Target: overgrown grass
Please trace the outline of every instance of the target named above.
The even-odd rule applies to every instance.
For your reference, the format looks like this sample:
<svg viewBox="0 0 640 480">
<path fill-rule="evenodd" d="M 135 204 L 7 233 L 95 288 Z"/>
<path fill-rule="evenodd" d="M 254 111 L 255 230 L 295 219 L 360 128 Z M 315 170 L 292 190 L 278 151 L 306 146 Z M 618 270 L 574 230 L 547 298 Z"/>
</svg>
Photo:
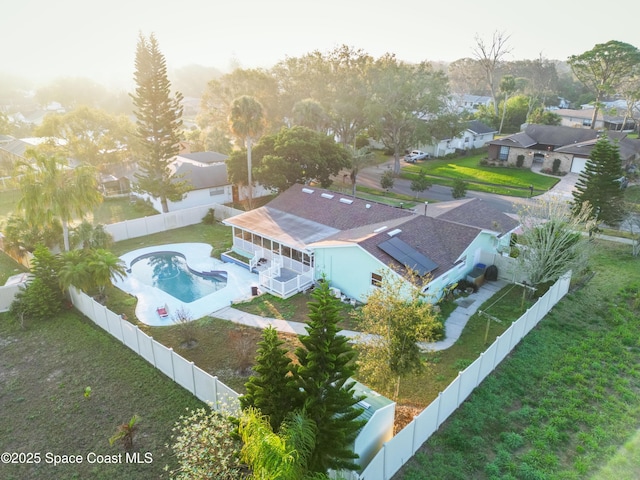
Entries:
<svg viewBox="0 0 640 480">
<path fill-rule="evenodd" d="M 596 276 L 581 290 L 568 295 L 518 346 L 496 371 L 484 381 L 465 403 L 421 449 L 418 454 L 396 477 L 410 479 L 459 479 L 473 478 L 572 479 L 585 478 L 616 459 L 620 448 L 630 449 L 624 470 L 633 474 L 616 478 L 636 478 L 640 467 L 640 450 L 634 441 L 640 422 L 640 281 L 638 277 L 638 259 L 631 257 L 626 246 L 599 242 L 593 261 Z"/>
<path fill-rule="evenodd" d="M 428 160 L 411 165 L 407 165 L 402 168 L 402 177 L 412 179 L 420 170 L 424 170 L 431 181 L 435 184 L 447 186 L 452 186 L 454 180 L 459 179 L 467 182 L 469 190 L 482 191 L 492 193 L 522 197 L 528 197 L 530 193 L 529 186 L 534 185 L 534 195 L 547 191 L 559 181 L 557 178 L 540 175 L 535 173 L 528 169 L 523 169 L 503 167 L 480 166 L 479 161 L 487 155 L 483 153 L 451 160 Z"/>
<path fill-rule="evenodd" d="M 176 466 L 170 450 L 172 427 L 184 410 L 204 406 L 201 402 L 108 334 L 73 311 L 69 311 L 50 321 L 30 325 L 27 330 L 22 330 L 5 314 L 0 315 L 0 409 L 1 415 L 0 452 L 41 452 L 41 463 L 18 465 L 0 464 L 0 477 L 7 480 L 44 479 L 115 479 L 168 478 L 163 469 L 165 465 Z M 119 424 L 129 421 L 134 414 L 140 415 L 139 431 L 134 440 L 134 451 L 141 454 L 150 453 L 153 461 L 147 464 L 124 463 L 124 450 L 117 444 L 110 446 L 109 441 Z M 59 455 L 82 455 L 82 464 L 54 465 L 45 461 L 46 452 Z M 100 455 L 116 455 L 122 453 L 123 463 L 90 463 L 89 452 Z M 85 387 L 92 388 L 89 398 L 84 397 Z"/>
</svg>

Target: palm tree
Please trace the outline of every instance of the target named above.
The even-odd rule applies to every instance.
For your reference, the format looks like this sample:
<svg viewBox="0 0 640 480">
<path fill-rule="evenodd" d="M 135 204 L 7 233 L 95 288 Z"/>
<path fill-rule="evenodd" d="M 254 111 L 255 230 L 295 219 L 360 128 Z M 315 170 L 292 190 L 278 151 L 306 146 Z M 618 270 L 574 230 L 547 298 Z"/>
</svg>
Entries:
<svg viewBox="0 0 640 480">
<path fill-rule="evenodd" d="M 125 264 L 121 259 L 111 252 L 104 249 L 99 248 L 92 251 L 88 259 L 88 267 L 93 285 L 97 287 L 99 292 L 100 298 L 105 299 L 105 289 L 114 280 L 124 278 L 126 271 Z"/>
<path fill-rule="evenodd" d="M 48 225 L 52 223 L 55 219 L 59 219 L 62 225 L 65 251 L 69 251 L 69 223 L 76 216 L 82 217 L 102 201 L 102 197 L 98 189 L 98 184 L 95 170 L 90 166 L 84 165 L 71 169 L 67 167 L 62 159 L 54 155 L 49 156 L 34 150 L 27 150 L 27 160 L 19 165 L 21 197 L 18 204 L 19 208 L 24 209 L 26 219 L 30 222 Z"/>
<path fill-rule="evenodd" d="M 59 272 L 59 279 L 61 287 L 65 289 L 72 285 L 86 292 L 94 288 L 98 288 L 98 298 L 105 299 L 105 289 L 112 281 L 125 276 L 125 266 L 121 259 L 111 252 L 104 249 L 81 249 L 66 252 L 62 254 L 62 265 Z"/>
<path fill-rule="evenodd" d="M 249 203 L 252 204 L 252 188 L 253 184 L 252 177 L 252 161 L 251 154 L 253 141 L 257 139 L 263 131 L 265 122 L 264 114 L 264 110 L 260 102 L 254 97 L 244 95 L 234 99 L 231 109 L 229 120 L 231 132 L 243 141 L 247 149 L 247 157 L 248 177 L 247 181 L 249 196 Z"/>
<path fill-rule="evenodd" d="M 243 411 L 240 421 L 239 432 L 244 444 L 241 453 L 241 457 L 253 470 L 252 479 L 259 480 L 277 479 L 284 480 L 318 479 L 327 478 L 324 474 L 309 473 L 308 468 L 308 463 L 315 446 L 316 438 L 316 428 L 314 422 L 303 413 L 298 411 L 288 415 L 277 433 L 273 432 L 268 418 L 255 408 L 251 407 Z"/>
</svg>

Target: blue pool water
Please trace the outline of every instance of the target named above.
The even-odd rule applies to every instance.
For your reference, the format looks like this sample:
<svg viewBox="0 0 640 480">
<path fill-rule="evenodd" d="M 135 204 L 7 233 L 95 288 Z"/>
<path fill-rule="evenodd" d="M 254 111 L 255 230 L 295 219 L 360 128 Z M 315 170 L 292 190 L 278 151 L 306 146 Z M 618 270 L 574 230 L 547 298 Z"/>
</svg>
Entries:
<svg viewBox="0 0 640 480">
<path fill-rule="evenodd" d="M 129 275 L 133 276 L 141 282 L 150 286 L 158 288 L 185 303 L 189 303 L 215 292 L 226 286 L 226 272 L 211 272 L 201 273 L 190 270 L 183 256 L 173 252 L 159 252 L 142 256 L 132 262 Z"/>
</svg>

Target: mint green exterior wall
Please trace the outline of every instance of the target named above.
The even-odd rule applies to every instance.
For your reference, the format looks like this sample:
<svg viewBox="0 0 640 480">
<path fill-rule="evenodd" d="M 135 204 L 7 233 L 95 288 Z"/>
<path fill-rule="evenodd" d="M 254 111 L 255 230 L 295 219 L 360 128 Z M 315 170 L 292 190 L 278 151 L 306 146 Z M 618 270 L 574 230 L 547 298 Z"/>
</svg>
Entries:
<svg viewBox="0 0 640 480">
<path fill-rule="evenodd" d="M 378 273 L 386 267 L 378 260 L 357 245 L 345 245 L 347 246 L 314 247 L 315 263 L 315 279 L 321 278 L 324 273 L 333 287 L 340 289 L 344 295 L 364 302 L 373 288 L 371 284 L 371 273 Z M 484 233 L 479 234 L 464 252 L 462 256 L 463 262 L 435 279 L 422 290 L 428 297 L 428 301 L 437 302 L 442 295 L 442 288 L 465 277 L 474 267 L 476 263 L 485 263 L 494 256 L 498 243 L 508 242 L 508 238 L 501 241 L 492 234 Z"/>
<path fill-rule="evenodd" d="M 479 234 L 463 253 L 461 257 L 462 262 L 447 272 L 435 279 L 427 286 L 428 290 L 422 292 L 427 294 L 431 301 L 435 302 L 439 300 L 445 287 L 463 278 L 474 268 L 476 263 L 484 263 L 487 258 L 493 258 L 498 241 L 494 235 L 484 232 Z"/>
<path fill-rule="evenodd" d="M 371 291 L 371 274 L 380 272 L 384 267 L 379 261 L 357 245 L 318 247 L 313 248 L 315 259 L 315 273 L 316 279 L 321 278 L 324 273 L 332 285 L 330 286 L 340 289 L 342 293 L 363 303 Z"/>
</svg>

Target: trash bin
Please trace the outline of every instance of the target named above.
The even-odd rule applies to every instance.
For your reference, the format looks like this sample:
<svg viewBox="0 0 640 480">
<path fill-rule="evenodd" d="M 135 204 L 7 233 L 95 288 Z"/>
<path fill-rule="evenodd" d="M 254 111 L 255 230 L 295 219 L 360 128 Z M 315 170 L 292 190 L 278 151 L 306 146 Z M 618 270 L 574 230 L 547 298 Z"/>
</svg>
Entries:
<svg viewBox="0 0 640 480">
<path fill-rule="evenodd" d="M 252 286 L 251 289 L 252 296 L 257 296 L 258 294 L 258 287 L 256 286 Z"/>
</svg>

